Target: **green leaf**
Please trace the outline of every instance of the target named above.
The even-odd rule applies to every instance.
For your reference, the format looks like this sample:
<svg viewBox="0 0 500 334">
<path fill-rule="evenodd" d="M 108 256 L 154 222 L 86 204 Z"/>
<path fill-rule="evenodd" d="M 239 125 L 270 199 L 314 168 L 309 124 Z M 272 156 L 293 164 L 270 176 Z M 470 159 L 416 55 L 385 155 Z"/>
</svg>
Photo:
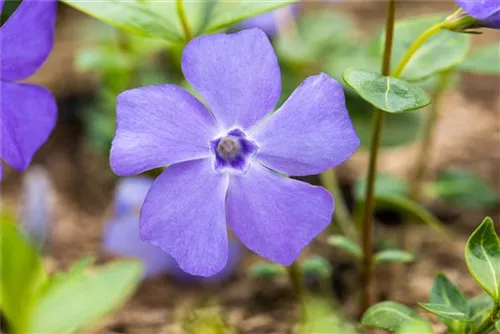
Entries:
<svg viewBox="0 0 500 334">
<path fill-rule="evenodd" d="M 282 266 L 273 263 L 267 262 L 260 262 L 251 266 L 250 273 L 252 277 L 255 277 L 268 279 L 284 275 L 284 271 Z"/>
<path fill-rule="evenodd" d="M 420 303 L 419 304 L 422 308 L 442 318 L 463 321 L 468 321 L 469 318 L 467 314 L 462 312 L 458 310 L 452 306 L 445 304 Z"/>
<path fill-rule="evenodd" d="M 265 1 L 241 0 L 236 0 L 232 1 L 219 1 L 216 7 L 213 11 L 209 21 L 205 29 L 206 34 L 217 31 L 244 20 L 251 17 L 256 16 L 300 1 L 298 0 L 287 0 Z"/>
<path fill-rule="evenodd" d="M 386 173 L 377 173 L 375 183 L 375 196 L 400 196 L 407 197 L 409 192 L 407 183 L 403 181 L 396 178 L 390 174 Z M 364 199 L 366 190 L 366 175 L 357 180 L 354 186 L 354 190 L 355 198 L 360 200 Z"/>
<path fill-rule="evenodd" d="M 395 210 L 401 212 L 401 213 L 414 218 L 422 222 L 427 224 L 436 231 L 444 234 L 445 235 L 449 236 L 449 232 L 447 230 L 439 220 L 430 212 L 418 203 L 407 198 L 396 196 L 390 196 L 383 195 L 375 197 L 375 201 L 378 208 L 386 208 Z"/>
<path fill-rule="evenodd" d="M 128 296 L 133 292 L 140 280 L 142 272 L 140 263 L 133 261 L 122 261 L 103 266 L 86 273 L 80 271 L 82 263 L 69 274 L 59 276 L 53 280 L 40 296 L 38 301 L 32 311 L 30 332 L 39 333 L 63 333 L 81 330 L 96 322 L 123 303 Z"/>
<path fill-rule="evenodd" d="M 489 317 L 490 312 L 494 305 L 493 301 L 488 294 L 478 296 L 474 297 L 468 300 L 468 307 L 470 312 L 471 320 L 474 324 L 479 325 L 488 315 Z"/>
<path fill-rule="evenodd" d="M 495 324 L 495 326 L 496 330 L 500 332 L 500 320 L 498 320 Z"/>
<path fill-rule="evenodd" d="M 442 199 L 444 201 L 454 205 L 475 208 L 492 208 L 498 204 L 498 199 L 493 189 L 485 182 L 476 175 L 466 170 L 460 169 L 449 169 L 440 174 L 437 179 L 429 188 L 431 194 Z"/>
<path fill-rule="evenodd" d="M 411 81 L 416 81 L 424 79 L 437 73 L 454 67 L 461 63 L 465 58 L 470 48 L 470 36 L 445 30 L 442 30 L 425 42 L 414 55 L 403 72 L 401 78 Z M 396 23 L 393 50 L 393 58 L 392 65 L 396 66 L 408 49 L 409 46 L 416 40 L 419 35 L 432 26 L 442 21 L 448 15 L 436 14 L 410 18 Z M 385 34 L 381 34 L 379 49 L 380 55 L 382 52 L 385 38 Z"/>
<path fill-rule="evenodd" d="M 311 256 L 301 263 L 301 268 L 304 275 L 312 275 L 316 277 L 323 278 L 327 278 L 331 276 L 332 269 L 329 263 L 325 258 L 318 256 Z"/>
<path fill-rule="evenodd" d="M 36 301 L 37 292 L 40 287 L 46 280 L 46 274 L 43 268 L 43 264 L 34 247 L 29 242 L 23 233 L 17 228 L 16 224 L 2 215 L 1 219 L 0 248 L 0 306 L 3 314 L 10 324 L 12 332 L 21 333 L 26 332 L 26 327 L 30 309 Z"/>
<path fill-rule="evenodd" d="M 403 80 L 390 77 L 386 77 L 376 73 L 352 69 L 347 69 L 343 74 L 343 80 L 365 100 L 379 109 L 391 113 L 400 113 L 422 108 L 431 103 L 430 96 L 417 85 L 406 82 Z"/>
<path fill-rule="evenodd" d="M 328 238 L 328 243 L 333 246 L 339 248 L 349 254 L 354 256 L 355 258 L 360 259 L 362 258 L 362 251 L 360 247 L 351 239 L 345 236 L 338 235 L 336 236 L 332 236 Z"/>
<path fill-rule="evenodd" d="M 393 249 L 388 250 L 384 250 L 379 252 L 374 255 L 374 264 L 395 263 L 411 263 L 415 261 L 415 256 L 408 252 L 401 250 Z"/>
<path fill-rule="evenodd" d="M 434 332 L 431 324 L 427 321 L 422 319 L 423 320 L 420 320 L 408 322 L 402 325 L 396 333 L 397 334 L 434 334 Z"/>
<path fill-rule="evenodd" d="M 98 72 L 102 73 L 107 72 L 126 71 L 130 70 L 134 63 L 132 58 L 125 53 L 115 48 L 107 47 L 103 47 L 99 48 L 93 48 L 83 49 L 78 52 L 75 61 L 75 65 L 78 70 L 82 72 Z"/>
<path fill-rule="evenodd" d="M 468 317 L 470 313 L 468 303 L 465 297 L 459 288 L 449 281 L 447 277 L 440 273 L 435 279 L 431 290 L 430 303 L 436 305 L 445 305 L 452 308 Z M 440 320 L 449 328 L 451 332 L 462 332 L 465 325 L 463 322 L 454 320 L 448 317 L 442 316 Z M 434 312 L 432 312 L 435 314 L 440 315 Z"/>
<path fill-rule="evenodd" d="M 139 0 L 117 1 L 109 1 L 105 2 L 99 1 L 61 0 L 65 3 L 81 11 L 110 25 L 130 33 L 146 37 L 160 37 L 172 41 L 179 42 L 183 41 L 184 37 L 176 26 L 172 18 L 177 16 L 176 11 L 170 11 L 170 18 L 163 16 L 154 2 Z M 171 5 L 173 3 L 164 2 L 162 4 Z"/>
<path fill-rule="evenodd" d="M 460 70 L 467 72 L 475 73 L 483 75 L 500 75 L 500 45 L 498 42 L 493 44 L 489 44 L 473 48 L 475 49 L 471 52 L 463 63 L 459 67 Z"/>
<path fill-rule="evenodd" d="M 404 325 L 411 322 L 422 320 L 422 318 L 412 309 L 404 305 L 390 301 L 386 301 L 374 305 L 367 310 L 362 317 L 361 324 L 363 327 L 376 328 L 382 328 L 394 332 L 398 331 Z"/>
<path fill-rule="evenodd" d="M 481 287 L 492 297 L 495 302 L 500 302 L 500 239 L 496 233 L 494 224 L 491 218 L 487 217 L 483 221 L 481 225 L 475 230 L 468 240 L 465 252 L 465 258 L 470 272 Z"/>
</svg>

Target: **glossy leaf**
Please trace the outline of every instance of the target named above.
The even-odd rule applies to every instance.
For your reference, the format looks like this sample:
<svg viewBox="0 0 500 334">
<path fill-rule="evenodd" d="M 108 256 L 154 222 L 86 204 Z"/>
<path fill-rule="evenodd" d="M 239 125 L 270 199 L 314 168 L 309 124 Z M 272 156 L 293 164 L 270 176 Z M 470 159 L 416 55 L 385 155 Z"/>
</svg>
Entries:
<svg viewBox="0 0 500 334">
<path fill-rule="evenodd" d="M 414 55 L 403 72 L 401 78 L 411 81 L 416 81 L 421 80 L 442 71 L 455 67 L 465 59 L 470 47 L 470 36 L 464 34 L 460 34 L 445 30 L 442 30 L 435 35 L 427 40 Z M 395 26 L 395 34 L 394 39 L 392 63 L 394 67 L 400 61 L 410 45 L 417 39 L 419 35 L 432 26 L 442 21 L 448 14 L 433 14 L 419 17 L 414 17 L 397 22 Z M 381 34 L 379 46 L 380 53 L 382 55 L 385 35 Z"/>
<path fill-rule="evenodd" d="M 431 103 L 429 95 L 417 85 L 409 83 L 403 80 L 390 77 L 386 77 L 376 73 L 353 69 L 347 69 L 343 74 L 343 80 L 365 100 L 379 109 L 391 113 L 400 113 L 422 108 Z"/>
<path fill-rule="evenodd" d="M 304 275 L 312 276 L 322 278 L 327 278 L 331 276 L 332 269 L 329 263 L 325 258 L 318 256 L 312 256 L 304 260 L 301 264 L 301 268 Z"/>
<path fill-rule="evenodd" d="M 374 264 L 395 263 L 411 263 L 415 261 L 415 256 L 408 252 L 401 250 L 393 249 L 388 250 L 384 250 L 379 252 L 374 255 Z"/>
<path fill-rule="evenodd" d="M 452 306 L 445 304 L 420 303 L 418 304 L 427 311 L 439 316 L 439 317 L 449 319 L 463 321 L 468 321 L 468 315 L 458 310 Z"/>
<path fill-rule="evenodd" d="M 431 324 L 427 321 L 422 319 L 423 320 L 420 320 L 408 322 L 404 324 L 397 330 L 396 334 L 434 334 L 434 332 Z"/>
<path fill-rule="evenodd" d="M 9 220 L 2 215 L 1 219 L 0 248 L 0 305 L 2 312 L 12 327 L 11 331 L 22 333 L 26 332 L 26 324 L 29 316 L 28 312 L 35 302 L 40 286 L 44 284 L 46 280 L 46 276 L 41 259 L 38 255 L 36 250 L 23 233 L 21 232 L 13 221 Z"/>
<path fill-rule="evenodd" d="M 276 277 L 284 275 L 284 271 L 282 266 L 273 263 L 267 262 L 260 262 L 251 266 L 250 272 L 251 276 L 259 278 L 263 278 L 267 279 Z"/>
<path fill-rule="evenodd" d="M 408 186 L 406 182 L 402 180 L 396 178 L 390 174 L 386 173 L 377 173 L 375 183 L 375 196 L 401 196 L 406 197 L 408 194 Z M 360 200 L 364 198 L 366 190 L 366 176 L 363 176 L 356 181 L 354 188 L 355 198 Z"/>
<path fill-rule="evenodd" d="M 485 295 L 480 295 L 472 298 L 468 300 L 468 307 L 470 311 L 471 320 L 474 324 L 479 325 L 488 315 L 489 317 L 490 312 L 494 305 L 492 298 L 487 294 L 483 294 Z"/>
<path fill-rule="evenodd" d="M 217 31 L 253 16 L 256 16 L 300 1 L 297 0 L 288 0 L 266 1 L 238 0 L 232 1 L 219 1 L 213 11 L 208 24 L 206 25 L 205 32 L 208 33 Z"/>
<path fill-rule="evenodd" d="M 347 237 L 339 235 L 335 236 L 330 236 L 328 239 L 328 243 L 333 246 L 342 250 L 358 259 L 362 259 L 362 251 L 360 247 L 351 239 Z"/>
<path fill-rule="evenodd" d="M 362 317 L 361 324 L 363 327 L 376 328 L 382 328 L 394 332 L 399 331 L 404 324 L 422 320 L 422 318 L 412 309 L 404 305 L 390 301 L 386 301 L 374 305 L 367 310 Z"/>
<path fill-rule="evenodd" d="M 39 300 L 32 311 L 32 319 L 29 332 L 40 333 L 63 333 L 81 330 L 90 326 L 116 308 L 131 294 L 140 281 L 142 269 L 138 262 L 126 261 L 111 264 L 96 268 L 87 273 L 76 270 L 67 275 L 59 276 L 53 280 L 40 296 Z"/>
<path fill-rule="evenodd" d="M 466 59 L 459 67 L 462 71 L 474 73 L 482 75 L 500 75 L 500 43 L 494 43 L 474 48 L 472 52 L 468 55 Z"/>
<path fill-rule="evenodd" d="M 445 305 L 465 315 L 469 316 L 469 306 L 465 297 L 459 288 L 451 282 L 450 282 L 446 276 L 440 273 L 435 279 L 431 290 L 430 299 L 430 303 L 436 305 Z M 455 332 L 463 331 L 464 323 L 441 315 L 441 321 L 446 324 L 450 331 Z"/>
<path fill-rule="evenodd" d="M 498 203 L 498 199 L 493 189 L 484 181 L 472 172 L 461 169 L 449 169 L 440 174 L 435 182 L 430 187 L 430 193 L 446 202 L 454 205 L 475 208 L 486 208 L 493 207 Z"/>
<path fill-rule="evenodd" d="M 496 302 L 500 302 L 500 239 L 496 233 L 494 224 L 491 218 L 487 217 L 483 221 L 481 225 L 475 230 L 468 240 L 465 253 L 465 257 L 469 270 L 475 279 L 479 284 Z"/>
</svg>

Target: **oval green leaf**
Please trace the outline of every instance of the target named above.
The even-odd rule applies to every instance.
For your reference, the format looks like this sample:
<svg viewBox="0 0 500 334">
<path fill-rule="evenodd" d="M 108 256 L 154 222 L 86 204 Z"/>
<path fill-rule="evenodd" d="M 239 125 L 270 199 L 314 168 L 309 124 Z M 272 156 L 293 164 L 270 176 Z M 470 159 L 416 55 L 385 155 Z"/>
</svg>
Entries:
<svg viewBox="0 0 500 334">
<path fill-rule="evenodd" d="M 470 272 L 481 287 L 492 297 L 495 302 L 500 302 L 500 239 L 496 233 L 494 224 L 491 218 L 487 217 L 477 229 L 473 233 L 468 240 L 465 252 L 465 259 Z"/>
<path fill-rule="evenodd" d="M 255 277 L 268 279 L 284 275 L 284 270 L 282 266 L 273 263 L 267 262 L 260 262 L 251 266 L 250 272 L 251 276 Z"/>
<path fill-rule="evenodd" d="M 467 72 L 483 75 L 500 75 L 500 43 L 495 43 L 477 47 L 473 51 L 459 67 L 460 70 Z"/>
<path fill-rule="evenodd" d="M 468 305 L 470 312 L 471 317 L 471 321 L 476 325 L 478 325 L 483 322 L 485 318 L 489 315 L 494 305 L 492 298 L 487 294 L 483 294 L 485 295 L 480 295 L 472 298 L 468 300 Z"/>
<path fill-rule="evenodd" d="M 415 256 L 412 254 L 406 251 L 394 249 L 384 250 L 379 252 L 374 255 L 374 264 L 395 263 L 411 263 L 415 261 Z"/>
<path fill-rule="evenodd" d="M 331 276 L 332 270 L 329 262 L 325 258 L 318 256 L 311 256 L 301 263 L 301 268 L 304 275 L 310 275 L 321 278 L 327 278 Z"/>
<path fill-rule="evenodd" d="M 74 270 L 66 275 L 60 275 L 49 283 L 41 295 L 31 314 L 30 333 L 64 333 L 77 331 L 88 327 L 115 309 L 133 292 L 140 280 L 142 272 L 141 264 L 132 260 L 114 263 L 97 268 L 87 273 L 79 270 Z"/>
<path fill-rule="evenodd" d="M 464 321 L 468 321 L 469 319 L 468 315 L 447 304 L 442 304 L 422 303 L 418 303 L 422 308 L 442 318 L 454 320 Z"/>
<path fill-rule="evenodd" d="M 358 259 L 362 259 L 362 251 L 360 247 L 351 239 L 347 237 L 339 235 L 337 236 L 332 236 L 328 238 L 328 243 L 333 246 L 342 250 Z"/>
<path fill-rule="evenodd" d="M 365 312 L 361 320 L 361 324 L 363 327 L 376 328 L 382 328 L 394 332 L 399 330 L 404 325 L 411 322 L 422 320 L 422 318 L 412 309 L 404 305 L 390 301 L 385 301 L 372 306 Z"/>
<path fill-rule="evenodd" d="M 430 104 L 431 100 L 429 95 L 417 85 L 409 83 L 403 80 L 390 77 L 386 77 L 376 73 L 353 69 L 346 69 L 343 74 L 343 80 L 365 100 L 374 106 L 383 111 L 391 113 L 401 113 L 422 108 Z"/>
<path fill-rule="evenodd" d="M 455 285 L 444 275 L 440 273 L 435 279 L 431 290 L 430 299 L 430 303 L 436 305 L 446 305 L 466 315 L 470 315 L 468 302 L 460 289 Z M 465 327 L 464 321 L 459 321 L 442 316 L 439 318 L 448 327 L 451 332 L 461 332 Z M 440 315 L 434 312 L 435 314 Z"/>
<path fill-rule="evenodd" d="M 423 320 L 420 320 L 404 323 L 396 333 L 397 334 L 434 334 L 434 332 L 431 324 L 427 321 L 422 319 Z"/>
</svg>

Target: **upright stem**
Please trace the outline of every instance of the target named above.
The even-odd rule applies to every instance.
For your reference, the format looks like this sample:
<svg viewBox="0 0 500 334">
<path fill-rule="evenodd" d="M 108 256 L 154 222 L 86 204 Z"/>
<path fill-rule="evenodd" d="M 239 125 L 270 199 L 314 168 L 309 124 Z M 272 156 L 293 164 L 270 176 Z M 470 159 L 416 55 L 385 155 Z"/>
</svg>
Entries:
<svg viewBox="0 0 500 334">
<path fill-rule="evenodd" d="M 374 208 L 374 199 L 375 181 L 377 166 L 377 161 L 382 132 L 383 126 L 384 113 L 377 109 L 374 116 L 369 165 L 368 169 L 367 188 L 365 199 L 364 215 L 362 228 L 363 254 L 362 270 L 363 280 L 363 286 L 361 302 L 361 312 L 366 311 L 371 304 L 373 269 L 372 261 L 373 259 L 373 224 L 372 220 Z M 390 70 L 393 40 L 396 8 L 396 0 L 389 0 L 387 8 L 385 39 L 385 44 L 382 68 L 382 75 L 387 76 L 390 74 Z"/>
<path fill-rule="evenodd" d="M 190 41 L 193 37 L 193 34 L 187 18 L 187 15 L 184 6 L 183 0 L 176 0 L 176 4 L 177 12 L 183 28 L 186 40 L 186 41 Z"/>
<path fill-rule="evenodd" d="M 449 69 L 448 71 L 444 71 L 439 74 L 439 79 L 438 86 L 432 97 L 432 101 L 433 101 L 428 118 L 423 130 L 422 139 L 417 157 L 414 164 L 415 168 L 411 177 L 409 186 L 410 192 L 410 197 L 414 200 L 418 201 L 421 196 L 422 184 L 428 171 L 428 163 L 435 136 L 436 125 L 438 121 L 441 104 L 441 99 L 448 86 L 452 72 Z"/>
<path fill-rule="evenodd" d="M 286 267 L 286 270 L 291 283 L 296 294 L 296 296 L 300 303 L 301 307 L 301 316 L 305 315 L 304 314 L 305 308 L 305 297 L 306 292 L 305 291 L 303 279 L 302 274 L 297 261 Z"/>
</svg>

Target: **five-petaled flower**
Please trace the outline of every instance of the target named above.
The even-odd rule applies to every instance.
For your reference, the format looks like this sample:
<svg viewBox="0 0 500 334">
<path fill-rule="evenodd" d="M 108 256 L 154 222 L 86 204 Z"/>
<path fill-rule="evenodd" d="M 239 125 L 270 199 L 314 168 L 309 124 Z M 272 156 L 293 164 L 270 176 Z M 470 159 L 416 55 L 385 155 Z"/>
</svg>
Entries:
<svg viewBox="0 0 500 334">
<path fill-rule="evenodd" d="M 469 15 L 473 17 L 479 21 L 474 25 L 477 27 L 487 27 L 496 29 L 500 29 L 500 0 L 456 0 L 457 4 Z"/>
<path fill-rule="evenodd" d="M 57 2 L 51 0 L 40 0 L 36 1 L 23 1 L 18 8 L 0 29 L 0 159 L 18 171 L 24 171 L 30 163 L 34 154 L 47 139 L 55 124 L 57 116 L 57 110 L 55 100 L 49 91 L 42 87 L 34 85 L 14 82 L 28 77 L 35 73 L 48 57 L 53 45 Z M 0 0 L 0 12 L 2 11 L 4 0 Z M 2 176 L 2 166 L 0 162 L 0 180 Z"/>
<path fill-rule="evenodd" d="M 323 188 L 288 178 L 283 175 L 301 176 L 315 174 L 336 166 L 351 156 L 359 146 L 359 140 L 349 118 L 341 85 L 324 73 L 307 78 L 275 113 L 271 113 L 279 99 L 281 91 L 281 75 L 277 59 L 267 36 L 258 28 L 232 34 L 219 34 L 196 38 L 187 45 L 182 56 L 182 67 L 185 77 L 204 99 L 207 107 L 187 91 L 175 85 L 157 85 L 129 90 L 118 96 L 116 135 L 112 144 L 110 161 L 113 170 L 120 175 L 129 175 L 164 166 L 170 165 L 154 182 L 146 197 L 140 216 L 140 233 L 142 239 L 158 246 L 177 261 L 182 270 L 194 275 L 211 276 L 224 268 L 228 255 L 227 223 L 235 234 L 249 249 L 274 262 L 289 265 L 296 259 L 302 249 L 330 223 L 334 207 L 332 196 Z"/>
</svg>

